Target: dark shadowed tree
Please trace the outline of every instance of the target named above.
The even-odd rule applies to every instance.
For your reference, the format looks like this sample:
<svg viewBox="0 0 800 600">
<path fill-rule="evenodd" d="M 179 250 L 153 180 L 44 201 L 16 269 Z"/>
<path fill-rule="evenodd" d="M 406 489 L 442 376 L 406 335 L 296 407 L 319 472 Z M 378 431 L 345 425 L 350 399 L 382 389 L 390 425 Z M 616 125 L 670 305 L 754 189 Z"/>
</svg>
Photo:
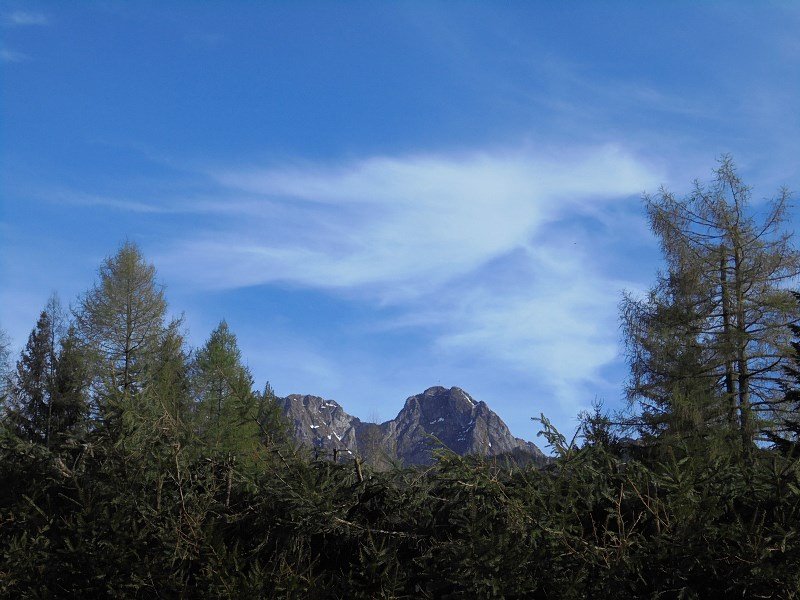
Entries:
<svg viewBox="0 0 800 600">
<path fill-rule="evenodd" d="M 0 328 L 0 405 L 5 398 L 10 372 L 10 366 L 11 344 L 8 335 L 4 329 Z"/>
<path fill-rule="evenodd" d="M 13 428 L 19 436 L 30 441 L 44 444 L 48 444 L 52 403 L 51 394 L 53 387 L 52 374 L 56 360 L 55 351 L 52 345 L 52 320 L 47 311 L 42 311 L 35 327 L 31 332 L 18 360 L 9 388 L 10 408 L 8 417 Z"/>
<path fill-rule="evenodd" d="M 58 444 L 62 443 L 66 437 L 81 435 L 86 428 L 89 409 L 89 400 L 88 396 L 90 383 L 89 366 L 83 346 L 74 326 L 70 326 L 65 334 L 60 340 L 52 386 L 51 438 Z"/>
<path fill-rule="evenodd" d="M 271 384 L 267 382 L 263 391 L 256 394 L 256 411 L 261 443 L 266 447 L 285 445 L 291 443 L 290 427 L 278 402 Z"/>
<path fill-rule="evenodd" d="M 83 424 L 86 413 L 86 362 L 73 328 L 64 336 L 63 331 L 65 320 L 58 297 L 53 295 L 40 315 L 16 366 L 15 372 L 9 383 L 9 404 L 7 419 L 19 436 L 51 448 L 60 445 L 65 435 L 74 435 Z"/>
<path fill-rule="evenodd" d="M 783 419 L 770 434 L 771 441 L 783 452 L 790 452 L 796 455 L 800 455 L 800 325 L 792 325 L 791 328 L 794 338 L 791 343 L 790 361 L 784 367 L 786 379 L 783 385 L 785 408 Z M 800 293 L 793 293 L 800 305 Z"/>
<path fill-rule="evenodd" d="M 10 364 L 11 348 L 10 340 L 4 329 L 0 328 L 0 420 L 4 419 L 8 409 L 8 392 L 11 381 L 11 368 Z"/>
</svg>

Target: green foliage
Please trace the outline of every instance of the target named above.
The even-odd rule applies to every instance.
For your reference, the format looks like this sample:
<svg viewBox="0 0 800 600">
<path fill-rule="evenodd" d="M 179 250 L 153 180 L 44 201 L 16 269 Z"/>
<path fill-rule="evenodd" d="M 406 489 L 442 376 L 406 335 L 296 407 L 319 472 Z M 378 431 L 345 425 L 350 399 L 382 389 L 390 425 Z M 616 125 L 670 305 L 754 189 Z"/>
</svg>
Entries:
<svg viewBox="0 0 800 600">
<path fill-rule="evenodd" d="M 792 325 L 790 329 L 794 337 L 789 354 L 789 361 L 784 368 L 785 378 L 783 383 L 784 399 L 784 410 L 781 418 L 770 437 L 771 441 L 783 452 L 800 456 L 800 325 Z M 795 292 L 795 298 L 800 304 L 800 293 Z"/>
<path fill-rule="evenodd" d="M 260 394 L 256 394 L 255 415 L 261 444 L 268 448 L 287 447 L 292 445 L 292 437 L 290 425 L 286 418 L 274 392 L 269 382 L 266 382 L 264 390 Z"/>
<path fill-rule="evenodd" d="M 48 447 L 59 447 L 85 425 L 85 418 L 88 407 L 87 393 L 88 379 L 86 361 L 73 327 L 64 336 L 58 334 L 63 320 L 57 300 L 54 296 L 42 312 L 17 363 L 15 372 L 8 385 L 8 401 L 4 417 L 6 424 L 24 439 L 40 443 Z"/>
<path fill-rule="evenodd" d="M 698 434 L 698 426 L 719 429 L 725 421 L 730 432 L 737 431 L 742 455 L 749 456 L 764 434 L 775 430 L 787 411 L 779 383 L 787 359 L 789 326 L 800 322 L 800 312 L 787 287 L 800 273 L 800 254 L 792 245 L 792 229 L 787 226 L 788 191 L 783 188 L 760 220 L 749 207 L 750 189 L 741 180 L 730 157 L 722 157 L 710 186 L 696 183 L 691 193 L 681 200 L 663 188 L 654 196 L 644 196 L 652 230 L 660 242 L 667 267 L 645 300 L 626 296 L 622 304 L 622 320 L 631 371 L 629 398 L 638 404 L 643 414 L 642 429 L 646 435 L 681 437 Z"/>
<path fill-rule="evenodd" d="M 545 469 L 499 467 L 485 460 L 446 455 L 426 471 L 359 472 L 355 465 L 308 460 L 278 450 L 256 470 L 241 470 L 191 435 L 182 439 L 166 427 L 153 429 L 145 445 L 112 444 L 98 433 L 65 458 L 7 433 L 0 443 L 0 523 L 0 560 L 4 566 L 0 593 L 13 597 L 56 596 L 386 598 L 613 598 L 800 597 L 800 540 L 795 529 L 800 516 L 800 461 L 764 449 L 746 469 L 736 460 L 678 447 L 654 460 L 619 441 L 573 446 Z"/>
<path fill-rule="evenodd" d="M 207 442 L 221 454 L 235 456 L 239 459 L 252 462 L 262 449 L 262 434 L 261 421 L 267 419 L 269 413 L 274 411 L 274 398 L 262 398 L 253 392 L 253 381 L 249 371 L 243 364 L 235 335 L 230 330 L 224 319 L 211 334 L 207 342 L 197 353 L 194 366 L 194 379 L 198 401 L 197 405 L 199 430 Z"/>
<path fill-rule="evenodd" d="M 155 278 L 155 268 L 145 261 L 138 247 L 133 242 L 125 242 L 114 256 L 107 258 L 100 267 L 97 282 L 81 299 L 75 314 L 77 329 L 91 358 L 95 402 L 108 427 L 116 427 L 121 414 L 137 401 L 139 393 L 147 386 L 148 360 L 157 350 L 163 335 L 166 306 L 163 290 Z"/>
<path fill-rule="evenodd" d="M 50 446 L 57 447 L 69 443 L 83 434 L 86 428 L 89 405 L 89 387 L 90 381 L 88 360 L 74 327 L 70 327 L 67 332 L 59 341 L 59 348 L 52 382 L 51 403 Z"/>
<path fill-rule="evenodd" d="M 18 434 L 25 439 L 46 444 L 48 440 L 53 383 L 52 379 L 56 358 L 52 341 L 52 319 L 46 310 L 40 313 L 35 329 L 30 333 L 27 343 L 20 356 L 10 387 L 10 403 L 11 409 L 8 416 Z"/>
</svg>

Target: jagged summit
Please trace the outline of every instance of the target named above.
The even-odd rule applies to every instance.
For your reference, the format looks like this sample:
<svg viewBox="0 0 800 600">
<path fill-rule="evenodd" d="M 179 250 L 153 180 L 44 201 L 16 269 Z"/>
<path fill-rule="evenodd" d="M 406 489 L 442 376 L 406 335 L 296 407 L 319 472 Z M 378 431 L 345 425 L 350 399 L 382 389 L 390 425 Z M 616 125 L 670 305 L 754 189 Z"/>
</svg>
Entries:
<svg viewBox="0 0 800 600">
<path fill-rule="evenodd" d="M 357 430 L 361 423 L 359 419 L 348 414 L 343 409 L 337 402 L 316 396 L 293 394 L 283 398 L 279 398 L 278 402 L 293 425 L 295 438 L 302 443 L 317 448 L 331 450 L 335 448 L 341 450 L 347 454 L 353 455 L 357 448 Z"/>
<path fill-rule="evenodd" d="M 432 462 L 431 451 L 437 439 L 446 447 L 460 455 L 475 454 L 487 456 L 512 456 L 517 459 L 542 461 L 546 459 L 536 445 L 513 436 L 504 422 L 483 401 L 477 401 L 461 388 L 436 386 L 407 399 L 402 409 L 394 419 L 380 424 L 366 423 L 344 411 L 338 403 L 315 396 L 294 394 L 279 400 L 287 416 L 293 424 L 296 438 L 306 445 L 327 450 L 336 449 L 340 455 L 359 455 L 378 465 L 397 460 L 406 465 L 423 465 Z"/>
<path fill-rule="evenodd" d="M 446 388 L 441 386 L 434 386 L 425 390 L 423 393 L 410 397 L 406 400 L 405 407 L 408 408 L 410 404 L 418 403 L 426 409 L 436 410 L 436 407 L 445 405 L 453 410 L 461 412 L 466 408 L 470 410 L 479 404 L 485 404 L 485 403 L 474 400 L 469 394 L 459 387 Z"/>
</svg>

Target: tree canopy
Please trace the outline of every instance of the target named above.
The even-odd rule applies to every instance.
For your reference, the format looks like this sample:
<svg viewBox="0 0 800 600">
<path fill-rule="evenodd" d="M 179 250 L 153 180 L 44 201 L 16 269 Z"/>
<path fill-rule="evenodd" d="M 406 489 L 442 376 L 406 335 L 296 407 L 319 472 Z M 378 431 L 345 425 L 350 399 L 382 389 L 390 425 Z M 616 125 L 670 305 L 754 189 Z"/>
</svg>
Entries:
<svg viewBox="0 0 800 600">
<path fill-rule="evenodd" d="M 164 333 L 167 304 L 162 287 L 157 283 L 155 267 L 145 261 L 137 245 L 127 240 L 114 256 L 106 258 L 98 271 L 98 280 L 80 300 L 75 316 L 77 329 L 92 356 L 95 400 L 101 412 L 109 417 L 120 411 L 120 405 L 134 400 L 147 384 L 147 359 L 156 352 Z"/>
<path fill-rule="evenodd" d="M 788 286 L 800 272 L 800 256 L 791 244 L 792 232 L 787 225 L 788 190 L 781 190 L 761 219 L 756 217 L 750 204 L 751 191 L 739 178 L 731 158 L 723 157 L 710 185 L 695 183 L 693 191 L 681 200 L 665 189 L 644 199 L 652 230 L 659 239 L 667 266 L 645 300 L 626 296 L 622 305 L 623 325 L 631 370 L 629 397 L 641 404 L 650 431 L 681 428 L 678 422 L 712 424 L 725 420 L 731 431 L 738 431 L 743 451 L 750 452 L 753 442 L 779 426 L 786 410 L 780 385 L 788 358 L 790 326 L 798 323 L 800 312 Z"/>
</svg>

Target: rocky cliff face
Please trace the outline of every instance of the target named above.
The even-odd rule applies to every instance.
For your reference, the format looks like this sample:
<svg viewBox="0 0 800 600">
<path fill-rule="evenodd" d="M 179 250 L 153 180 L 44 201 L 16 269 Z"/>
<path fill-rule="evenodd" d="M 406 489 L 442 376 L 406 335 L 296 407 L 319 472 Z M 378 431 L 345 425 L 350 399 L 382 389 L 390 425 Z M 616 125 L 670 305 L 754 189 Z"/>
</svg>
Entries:
<svg viewBox="0 0 800 600">
<path fill-rule="evenodd" d="M 357 431 L 362 424 L 359 419 L 346 413 L 338 403 L 315 396 L 294 394 L 287 397 L 277 399 L 289 421 L 293 425 L 295 439 L 302 444 L 315 448 L 330 451 L 336 449 L 344 454 L 353 455 L 357 453 L 358 441 Z"/>
<path fill-rule="evenodd" d="M 403 408 L 395 418 L 382 424 L 365 423 L 346 413 L 337 402 L 313 396 L 292 395 L 279 400 L 287 416 L 293 425 L 296 438 L 300 443 L 332 453 L 335 449 L 338 457 L 360 456 L 377 466 L 385 466 L 395 460 L 404 465 L 425 465 L 432 461 L 431 451 L 439 440 L 447 448 L 461 455 L 473 454 L 513 458 L 517 461 L 545 462 L 546 458 L 534 444 L 514 437 L 505 424 L 484 402 L 477 401 L 460 388 L 433 387 L 420 394 L 408 398 Z"/>
</svg>

